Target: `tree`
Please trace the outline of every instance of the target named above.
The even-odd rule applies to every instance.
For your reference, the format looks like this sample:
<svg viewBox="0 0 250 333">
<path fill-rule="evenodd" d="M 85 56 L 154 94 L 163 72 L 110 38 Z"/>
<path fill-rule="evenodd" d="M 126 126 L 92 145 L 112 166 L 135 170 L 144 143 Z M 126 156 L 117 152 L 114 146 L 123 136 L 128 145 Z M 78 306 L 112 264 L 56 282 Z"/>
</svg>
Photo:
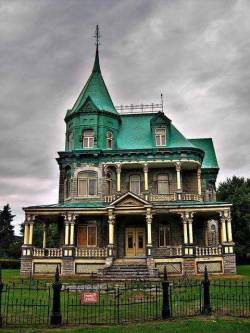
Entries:
<svg viewBox="0 0 250 333">
<path fill-rule="evenodd" d="M 0 256 L 3 257 L 8 257 L 10 251 L 15 243 L 16 240 L 14 234 L 14 226 L 10 223 L 13 221 L 14 215 L 12 215 L 10 206 L 7 203 L 0 212 Z"/>
<path fill-rule="evenodd" d="M 237 257 L 238 262 L 250 262 L 250 196 L 250 179 L 246 179 L 242 177 L 233 176 L 232 178 L 228 178 L 225 182 L 220 183 L 218 188 L 217 195 L 217 200 L 229 202 L 233 204 L 232 211 L 232 222 L 233 236 L 235 244 L 235 250 Z"/>
</svg>

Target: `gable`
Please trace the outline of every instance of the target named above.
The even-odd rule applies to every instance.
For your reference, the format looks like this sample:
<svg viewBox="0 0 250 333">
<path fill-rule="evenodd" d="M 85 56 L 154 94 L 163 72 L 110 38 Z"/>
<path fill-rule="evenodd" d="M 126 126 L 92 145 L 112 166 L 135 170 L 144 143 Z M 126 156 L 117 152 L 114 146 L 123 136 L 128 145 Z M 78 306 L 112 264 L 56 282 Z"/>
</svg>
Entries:
<svg viewBox="0 0 250 333">
<path fill-rule="evenodd" d="M 151 204 L 147 201 L 138 196 L 133 193 L 129 192 L 126 193 L 111 203 L 110 206 L 121 207 L 144 207 L 145 205 L 149 205 Z"/>
</svg>

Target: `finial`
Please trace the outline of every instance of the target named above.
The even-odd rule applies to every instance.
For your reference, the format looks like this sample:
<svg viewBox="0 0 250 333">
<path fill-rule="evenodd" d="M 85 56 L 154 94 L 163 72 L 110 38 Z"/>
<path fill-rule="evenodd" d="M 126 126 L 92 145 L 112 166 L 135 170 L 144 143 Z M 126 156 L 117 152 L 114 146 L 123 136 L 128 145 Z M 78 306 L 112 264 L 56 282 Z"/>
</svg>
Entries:
<svg viewBox="0 0 250 333">
<path fill-rule="evenodd" d="M 164 112 L 163 109 L 163 103 L 164 105 L 163 98 L 163 94 L 161 92 L 161 104 L 162 112 Z"/>
<path fill-rule="evenodd" d="M 95 35 L 94 36 L 96 40 L 96 45 L 97 49 L 100 44 L 100 36 L 101 38 L 100 34 L 99 25 L 96 25 Z"/>
<path fill-rule="evenodd" d="M 91 71 L 95 72 L 99 72 L 99 73 L 101 72 L 100 68 L 99 59 L 99 50 L 98 46 L 100 45 L 100 34 L 99 27 L 100 26 L 96 25 L 96 29 L 94 37 L 96 38 L 96 51 L 95 60 L 93 68 L 93 70 Z"/>
</svg>

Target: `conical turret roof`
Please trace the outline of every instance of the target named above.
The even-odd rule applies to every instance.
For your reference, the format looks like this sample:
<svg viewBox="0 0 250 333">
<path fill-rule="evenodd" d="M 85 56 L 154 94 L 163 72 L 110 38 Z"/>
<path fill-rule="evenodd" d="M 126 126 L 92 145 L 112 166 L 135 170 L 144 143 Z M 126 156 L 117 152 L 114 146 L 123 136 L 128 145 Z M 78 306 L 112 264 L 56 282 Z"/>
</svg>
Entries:
<svg viewBox="0 0 250 333">
<path fill-rule="evenodd" d="M 115 108 L 107 88 L 102 75 L 100 67 L 99 58 L 99 52 L 98 45 L 97 43 L 94 65 L 90 76 L 73 107 L 68 113 L 67 115 L 74 113 L 80 110 L 84 110 L 84 105 L 87 101 L 91 101 L 97 109 L 106 111 L 118 114 Z"/>
</svg>

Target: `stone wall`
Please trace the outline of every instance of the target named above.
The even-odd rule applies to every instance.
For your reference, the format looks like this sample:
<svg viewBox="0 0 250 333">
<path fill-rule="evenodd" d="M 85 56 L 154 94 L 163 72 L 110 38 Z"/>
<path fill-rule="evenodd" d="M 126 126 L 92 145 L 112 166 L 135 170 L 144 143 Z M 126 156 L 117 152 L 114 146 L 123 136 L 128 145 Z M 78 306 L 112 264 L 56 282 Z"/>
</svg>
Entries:
<svg viewBox="0 0 250 333">
<path fill-rule="evenodd" d="M 21 263 L 20 274 L 23 275 L 29 275 L 32 271 L 32 260 L 33 259 L 29 258 L 22 257 L 21 259 Z"/>
<path fill-rule="evenodd" d="M 235 274 L 236 272 L 236 258 L 235 254 L 226 254 L 228 255 L 224 255 L 224 274 Z"/>
</svg>

